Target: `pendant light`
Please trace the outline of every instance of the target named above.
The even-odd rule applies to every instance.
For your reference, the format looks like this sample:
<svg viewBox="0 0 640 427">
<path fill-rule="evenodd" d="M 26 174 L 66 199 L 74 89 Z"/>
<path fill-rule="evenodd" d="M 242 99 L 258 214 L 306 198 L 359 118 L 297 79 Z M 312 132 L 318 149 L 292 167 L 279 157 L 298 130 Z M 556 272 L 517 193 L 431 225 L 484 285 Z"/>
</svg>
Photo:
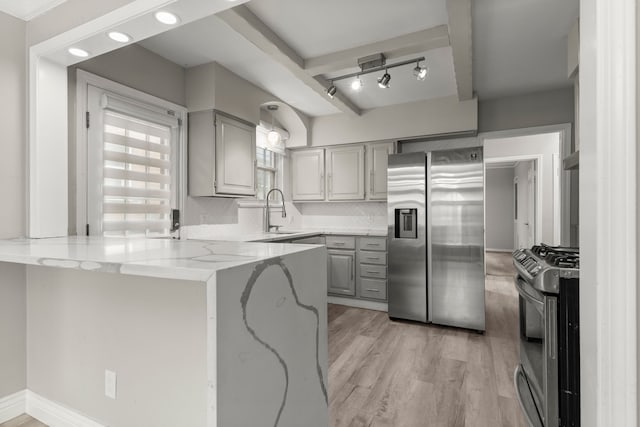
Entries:
<svg viewBox="0 0 640 427">
<path fill-rule="evenodd" d="M 267 108 L 271 113 L 271 129 L 267 135 L 267 141 L 270 146 L 273 147 L 279 146 L 281 141 L 281 136 L 279 132 L 275 130 L 274 123 L 274 119 L 273 112 L 278 110 L 278 105 L 268 105 Z"/>
</svg>

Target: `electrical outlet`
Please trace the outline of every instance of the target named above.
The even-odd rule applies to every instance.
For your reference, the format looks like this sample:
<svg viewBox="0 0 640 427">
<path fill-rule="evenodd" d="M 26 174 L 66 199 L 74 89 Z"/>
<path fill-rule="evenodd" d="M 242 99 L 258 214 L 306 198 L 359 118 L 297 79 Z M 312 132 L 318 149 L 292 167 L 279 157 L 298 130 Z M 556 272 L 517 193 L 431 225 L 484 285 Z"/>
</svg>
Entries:
<svg viewBox="0 0 640 427">
<path fill-rule="evenodd" d="M 116 373 L 105 369 L 105 396 L 115 400 L 116 399 L 117 379 Z"/>
</svg>

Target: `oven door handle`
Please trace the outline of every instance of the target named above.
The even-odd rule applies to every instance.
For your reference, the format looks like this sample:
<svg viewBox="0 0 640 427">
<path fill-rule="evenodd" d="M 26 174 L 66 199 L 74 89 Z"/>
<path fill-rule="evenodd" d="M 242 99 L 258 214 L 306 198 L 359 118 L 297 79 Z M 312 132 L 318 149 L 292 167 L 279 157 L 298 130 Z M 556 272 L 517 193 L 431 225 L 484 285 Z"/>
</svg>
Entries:
<svg viewBox="0 0 640 427">
<path fill-rule="evenodd" d="M 539 312 L 543 314 L 544 306 L 544 300 L 540 299 L 535 296 L 534 292 L 537 293 L 532 287 L 519 277 L 516 277 L 515 282 L 516 287 L 519 294 L 528 302 L 534 305 Z"/>
</svg>

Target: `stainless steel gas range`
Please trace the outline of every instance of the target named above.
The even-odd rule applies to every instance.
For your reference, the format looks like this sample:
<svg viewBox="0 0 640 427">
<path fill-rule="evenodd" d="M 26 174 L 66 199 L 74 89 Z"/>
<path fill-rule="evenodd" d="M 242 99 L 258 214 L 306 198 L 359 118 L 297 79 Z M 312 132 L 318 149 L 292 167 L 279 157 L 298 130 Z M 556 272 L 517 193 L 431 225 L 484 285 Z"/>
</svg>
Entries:
<svg viewBox="0 0 640 427">
<path fill-rule="evenodd" d="M 533 248 L 513 251 L 513 262 L 518 272 L 514 282 L 519 295 L 520 351 L 520 363 L 515 372 L 514 381 L 519 401 L 529 425 L 533 427 L 576 427 L 580 425 L 579 345 L 579 252 L 577 248 L 565 248 L 540 245 Z"/>
</svg>

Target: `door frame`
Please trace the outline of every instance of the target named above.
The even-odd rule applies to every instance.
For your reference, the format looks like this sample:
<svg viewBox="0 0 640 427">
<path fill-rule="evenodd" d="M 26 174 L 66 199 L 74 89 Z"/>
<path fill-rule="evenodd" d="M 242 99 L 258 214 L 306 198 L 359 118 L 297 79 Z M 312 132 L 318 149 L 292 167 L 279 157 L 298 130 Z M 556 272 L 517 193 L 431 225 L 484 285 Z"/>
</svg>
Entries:
<svg viewBox="0 0 640 427">
<path fill-rule="evenodd" d="M 183 122 L 180 128 L 177 150 L 176 178 L 178 185 L 176 196 L 176 207 L 184 215 L 187 197 L 187 136 L 188 120 L 187 109 L 182 106 L 121 84 L 77 68 L 76 91 L 75 128 L 76 186 L 76 227 L 75 231 L 77 235 L 86 235 L 86 224 L 89 224 L 88 211 L 88 151 L 87 147 L 88 139 L 88 130 L 83 116 L 88 110 L 88 86 L 92 86 L 127 98 L 133 101 L 167 109 L 175 112 L 176 117 Z"/>
<path fill-rule="evenodd" d="M 487 165 L 487 164 L 496 163 L 528 161 L 534 161 L 536 171 L 539 171 L 543 160 L 543 155 L 522 155 L 520 156 L 508 156 L 485 159 L 484 166 L 484 173 L 486 178 Z M 536 187 L 536 197 L 538 202 L 536 205 L 535 232 L 534 232 L 536 245 L 542 241 L 542 204 L 541 202 L 543 194 L 543 189 L 538 180 Z M 560 220 L 560 209 L 557 209 L 554 203 L 554 223 Z M 485 195 L 484 217 L 485 243 L 485 249 L 486 247 L 486 193 Z M 514 244 L 515 242 L 515 235 L 518 231 L 514 229 Z M 486 179 L 485 180 L 485 194 L 486 192 Z"/>
<path fill-rule="evenodd" d="M 570 225 L 571 213 L 570 209 L 571 197 L 571 179 L 570 172 L 562 169 L 562 162 L 560 157 L 564 158 L 571 154 L 572 130 L 571 122 L 562 124 L 542 126 L 486 132 L 478 135 L 478 139 L 484 148 L 486 140 L 511 138 L 538 135 L 541 134 L 559 133 L 559 156 L 553 156 L 552 162 L 552 169 L 554 172 L 553 189 L 554 193 L 553 201 L 554 207 L 554 217 L 553 240 L 558 244 L 569 245 L 570 241 Z M 541 171 L 543 163 L 541 159 L 537 165 Z M 557 212 L 556 206 L 560 208 L 559 213 Z M 559 180 L 554 177 L 560 176 Z M 539 158 L 543 158 L 542 153 Z M 557 213 L 560 217 L 555 217 Z M 485 157 L 485 163 L 488 161 Z"/>
</svg>

